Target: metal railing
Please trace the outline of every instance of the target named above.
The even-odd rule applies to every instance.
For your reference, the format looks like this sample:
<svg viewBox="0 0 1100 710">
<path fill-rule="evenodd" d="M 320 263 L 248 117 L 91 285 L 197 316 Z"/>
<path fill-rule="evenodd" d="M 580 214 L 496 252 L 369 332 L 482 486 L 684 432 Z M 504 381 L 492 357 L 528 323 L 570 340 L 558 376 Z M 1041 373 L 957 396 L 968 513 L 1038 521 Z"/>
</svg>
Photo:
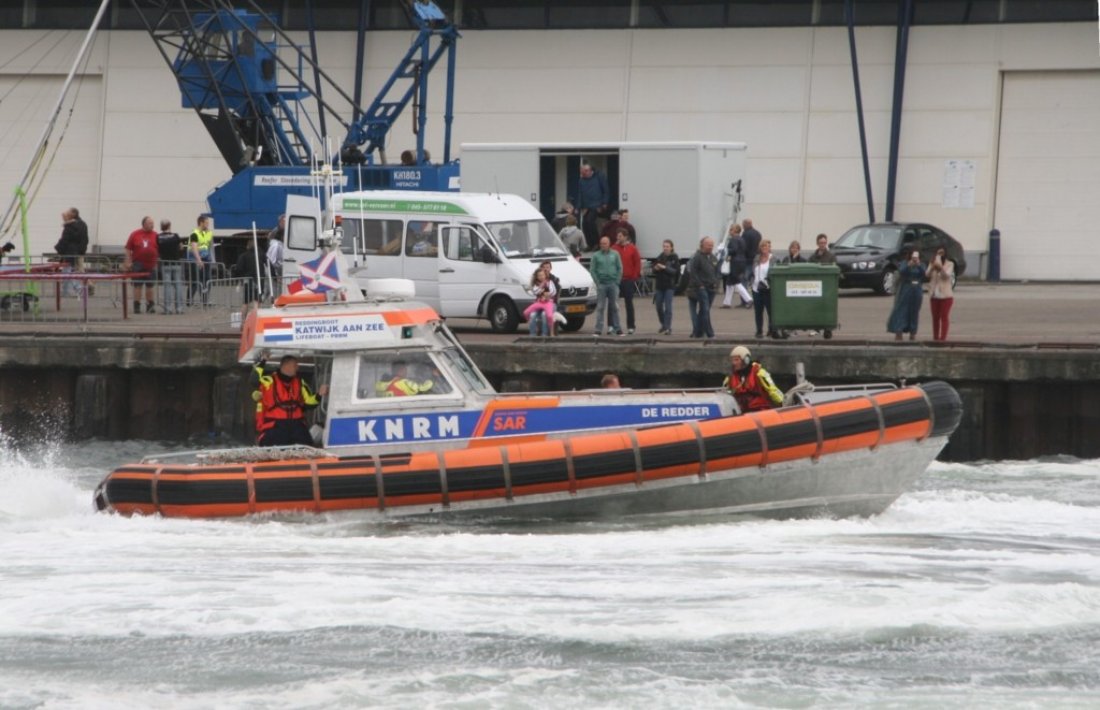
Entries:
<svg viewBox="0 0 1100 710">
<path fill-rule="evenodd" d="M 122 269 L 123 261 L 115 257 L 93 255 L 74 265 L 38 258 L 31 260 L 29 274 L 22 260 L 0 265 L 0 323 L 73 324 L 90 327 L 124 326 L 138 332 L 161 331 L 192 331 L 207 332 L 228 331 L 239 327 L 245 303 L 256 299 L 255 279 L 231 278 L 224 264 L 196 264 L 192 262 L 161 262 L 153 272 L 127 272 Z"/>
</svg>

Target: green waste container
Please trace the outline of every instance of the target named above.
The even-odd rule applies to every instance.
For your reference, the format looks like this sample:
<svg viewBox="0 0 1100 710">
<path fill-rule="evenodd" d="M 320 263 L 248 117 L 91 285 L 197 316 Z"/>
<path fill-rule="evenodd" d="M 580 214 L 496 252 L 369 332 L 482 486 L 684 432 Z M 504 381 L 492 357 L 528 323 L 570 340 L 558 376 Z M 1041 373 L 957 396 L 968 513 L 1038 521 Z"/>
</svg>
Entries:
<svg viewBox="0 0 1100 710">
<path fill-rule="evenodd" d="M 838 327 L 838 303 L 839 269 L 835 264 L 824 265 L 813 263 L 797 263 L 786 265 L 777 265 L 771 268 L 768 279 L 771 289 L 772 318 L 771 323 L 772 328 L 784 330 L 803 329 L 822 330 L 826 339 L 832 338 L 832 331 Z"/>
</svg>

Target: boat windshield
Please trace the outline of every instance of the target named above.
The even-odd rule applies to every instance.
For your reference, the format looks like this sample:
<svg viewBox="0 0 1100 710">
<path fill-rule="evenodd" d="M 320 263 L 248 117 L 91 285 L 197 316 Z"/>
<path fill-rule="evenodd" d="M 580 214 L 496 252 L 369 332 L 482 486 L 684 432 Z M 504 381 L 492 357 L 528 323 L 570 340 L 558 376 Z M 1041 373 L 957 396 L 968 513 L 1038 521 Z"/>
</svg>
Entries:
<svg viewBox="0 0 1100 710">
<path fill-rule="evenodd" d="M 387 352 L 361 353 L 356 386 L 356 398 L 367 399 L 416 395 L 421 396 L 451 395 L 455 390 L 453 384 L 432 359 L 429 353 L 423 351 Z"/>
<path fill-rule="evenodd" d="M 440 353 L 449 365 L 451 370 L 464 380 L 469 390 L 480 392 L 493 392 L 492 386 L 486 381 L 483 375 L 469 360 L 462 351 L 455 349 L 448 349 Z"/>
<path fill-rule="evenodd" d="M 555 256 L 566 256 L 568 252 L 552 229 L 545 220 L 534 219 L 487 223 L 487 225 L 507 258 L 525 258 Z"/>
</svg>

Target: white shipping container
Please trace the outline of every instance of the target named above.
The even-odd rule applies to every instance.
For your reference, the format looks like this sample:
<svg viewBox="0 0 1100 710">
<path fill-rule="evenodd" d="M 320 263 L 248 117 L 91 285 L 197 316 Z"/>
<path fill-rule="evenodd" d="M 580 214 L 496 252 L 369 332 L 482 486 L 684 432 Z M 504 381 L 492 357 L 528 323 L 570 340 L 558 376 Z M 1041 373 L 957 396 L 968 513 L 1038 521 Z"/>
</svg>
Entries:
<svg viewBox="0 0 1100 710">
<path fill-rule="evenodd" d="M 679 254 L 690 257 L 702 236 L 712 236 L 720 244 L 739 198 L 746 161 L 747 144 L 736 142 L 624 142 L 562 144 L 513 143 L 463 144 L 460 165 L 461 189 L 466 192 L 501 192 L 521 195 L 550 219 L 563 202 L 575 197 L 580 161 L 587 160 L 607 176 L 614 208 L 629 208 L 638 237 L 638 248 L 646 259 L 658 255 L 663 239 L 673 239 Z"/>
</svg>

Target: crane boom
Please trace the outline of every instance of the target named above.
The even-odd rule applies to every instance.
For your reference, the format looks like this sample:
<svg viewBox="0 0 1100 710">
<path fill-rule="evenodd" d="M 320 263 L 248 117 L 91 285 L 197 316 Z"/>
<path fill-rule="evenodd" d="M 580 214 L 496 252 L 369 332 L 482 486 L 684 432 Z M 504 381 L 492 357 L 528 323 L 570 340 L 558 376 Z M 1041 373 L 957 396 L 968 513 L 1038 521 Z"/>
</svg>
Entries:
<svg viewBox="0 0 1100 710">
<path fill-rule="evenodd" d="M 315 170 L 324 161 L 343 172 L 342 183 L 351 189 L 457 190 L 458 165 L 449 161 L 457 29 L 431 0 L 404 0 L 417 34 L 407 52 L 371 103 L 364 109 L 315 62 L 316 46 L 311 43 L 311 53 L 301 47 L 253 0 L 245 0 L 238 9 L 228 0 L 130 0 L 176 78 L 184 107 L 195 109 L 233 175 L 208 195 L 210 210 L 219 228 L 244 229 L 254 223 L 272 225 L 284 208 L 286 194 L 311 194 Z M 443 164 L 431 164 L 424 149 L 428 75 L 444 55 L 448 56 Z M 397 166 L 386 163 L 386 143 L 393 126 L 411 102 L 416 107 L 417 144 L 412 158 Z M 329 137 L 318 125 L 343 129 L 343 137 Z M 365 35 L 365 16 L 360 14 L 360 41 Z M 341 149 L 329 154 L 330 140 Z"/>
</svg>

